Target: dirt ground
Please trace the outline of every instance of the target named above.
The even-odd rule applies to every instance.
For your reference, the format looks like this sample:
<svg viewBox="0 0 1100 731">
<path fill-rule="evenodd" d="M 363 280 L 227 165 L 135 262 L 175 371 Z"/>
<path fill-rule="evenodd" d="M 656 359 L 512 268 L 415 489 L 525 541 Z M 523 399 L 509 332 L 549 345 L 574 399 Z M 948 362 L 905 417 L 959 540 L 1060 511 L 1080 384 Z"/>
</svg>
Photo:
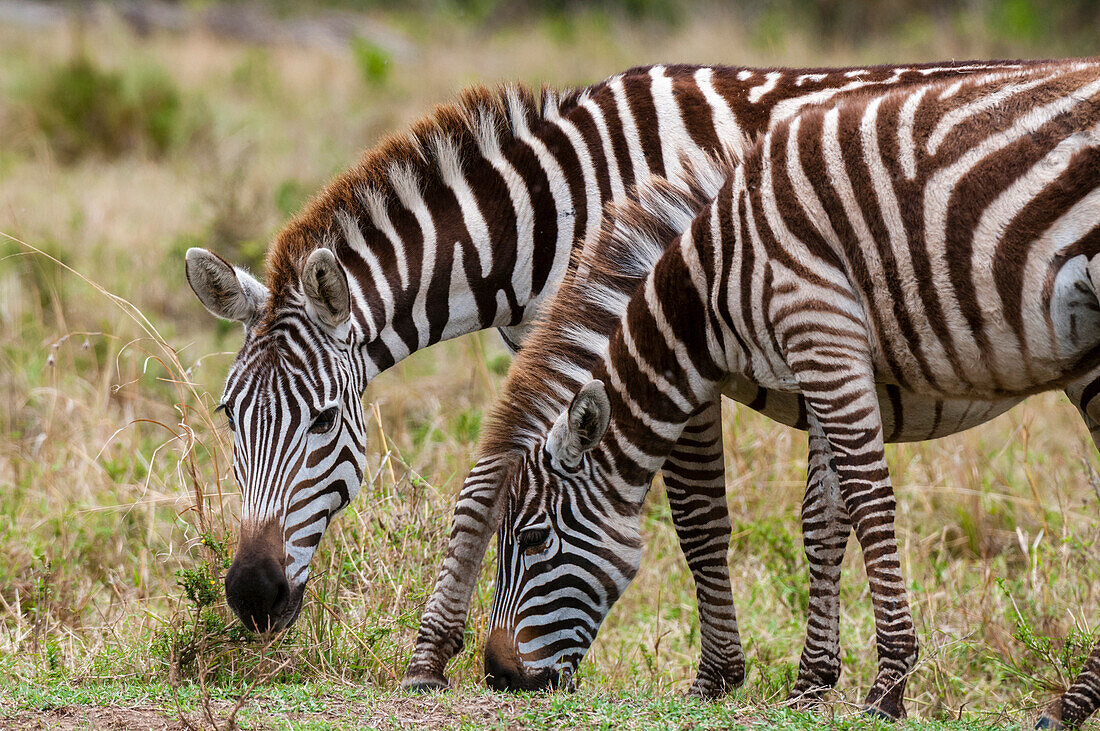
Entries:
<svg viewBox="0 0 1100 731">
<path fill-rule="evenodd" d="M 353 702 L 331 699 L 325 701 L 326 710 L 297 713 L 279 713 L 277 717 L 265 716 L 262 699 L 251 701 L 242 708 L 238 719 L 247 729 L 258 729 L 302 725 L 317 726 L 376 728 L 434 728 L 479 725 L 513 728 L 524 727 L 514 719 L 527 705 L 519 699 L 500 699 L 489 696 L 467 699 L 435 698 L 429 696 L 386 699 L 371 703 Z M 43 730 L 100 729 L 178 731 L 233 728 L 229 718 L 234 706 L 225 700 L 210 703 L 211 718 L 201 711 L 182 714 L 161 705 L 150 704 L 127 706 L 68 705 L 57 708 L 32 711 L 7 707 L 0 701 L 0 729 Z"/>
</svg>

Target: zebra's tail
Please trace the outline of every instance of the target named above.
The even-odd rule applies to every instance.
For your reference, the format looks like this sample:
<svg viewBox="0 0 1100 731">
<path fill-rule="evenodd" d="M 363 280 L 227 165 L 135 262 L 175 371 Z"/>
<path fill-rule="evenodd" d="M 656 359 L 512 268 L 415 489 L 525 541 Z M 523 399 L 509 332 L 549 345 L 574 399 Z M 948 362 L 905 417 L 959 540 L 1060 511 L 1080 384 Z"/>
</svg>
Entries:
<svg viewBox="0 0 1100 731">
<path fill-rule="evenodd" d="M 1096 254 L 1090 259 L 1087 266 L 1087 272 L 1094 291 L 1100 300 L 1100 254 Z"/>
</svg>

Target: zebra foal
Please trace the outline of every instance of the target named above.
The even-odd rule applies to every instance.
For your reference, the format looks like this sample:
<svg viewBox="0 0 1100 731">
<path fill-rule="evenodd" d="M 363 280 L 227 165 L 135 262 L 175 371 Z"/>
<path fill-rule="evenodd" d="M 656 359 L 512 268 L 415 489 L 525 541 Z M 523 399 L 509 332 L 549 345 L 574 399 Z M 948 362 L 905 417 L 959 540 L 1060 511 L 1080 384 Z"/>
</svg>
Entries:
<svg viewBox="0 0 1100 731">
<path fill-rule="evenodd" d="M 884 455 L 883 385 L 895 386 L 931 403 L 976 403 L 997 414 L 1032 393 L 1059 387 L 1073 393 L 1087 388 L 1100 357 L 1100 66 L 1080 62 L 857 97 L 809 111 L 770 130 L 718 187 L 704 179 L 689 196 L 666 184 L 644 193 L 642 206 L 624 206 L 589 260 L 582 259 L 548 314 L 521 352 L 481 444 L 482 459 L 506 470 L 497 577 L 484 660 L 491 685 L 532 689 L 567 682 L 615 601 L 640 564 L 639 509 L 650 482 L 697 413 L 736 375 L 773 391 L 802 395 L 812 452 L 831 461 L 837 495 L 862 547 L 876 616 L 879 669 L 867 698 L 868 708 L 893 718 L 904 717 L 903 690 L 918 653 L 893 531 L 894 500 Z M 1100 684 L 1095 651 L 1084 672 L 1041 723 L 1076 725 L 1095 710 Z M 687 230 L 666 250 L 668 232 Z M 701 202 L 716 191 L 713 202 L 697 214 Z"/>
</svg>

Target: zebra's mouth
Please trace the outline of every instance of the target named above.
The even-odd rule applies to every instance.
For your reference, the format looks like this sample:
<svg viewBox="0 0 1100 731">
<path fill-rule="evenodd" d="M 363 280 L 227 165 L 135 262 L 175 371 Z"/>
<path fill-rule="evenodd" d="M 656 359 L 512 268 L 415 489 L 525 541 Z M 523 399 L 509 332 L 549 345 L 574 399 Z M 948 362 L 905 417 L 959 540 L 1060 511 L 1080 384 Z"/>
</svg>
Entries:
<svg viewBox="0 0 1100 731">
<path fill-rule="evenodd" d="M 297 620 L 302 608 L 305 587 L 304 583 L 288 592 L 285 598 L 278 602 L 266 612 L 255 611 L 255 607 L 234 600 L 227 594 L 228 604 L 247 629 L 260 635 L 269 636 L 276 634 L 290 627 Z"/>
<path fill-rule="evenodd" d="M 531 691 L 552 690 L 558 688 L 560 676 L 557 670 L 550 668 L 545 668 L 532 672 L 510 673 L 487 673 L 486 680 L 490 688 L 499 691 Z"/>
<path fill-rule="evenodd" d="M 299 586 L 292 590 L 283 613 L 276 618 L 273 631 L 277 632 L 287 629 L 295 623 L 302 609 L 305 587 L 305 583 L 299 584 Z"/>
</svg>

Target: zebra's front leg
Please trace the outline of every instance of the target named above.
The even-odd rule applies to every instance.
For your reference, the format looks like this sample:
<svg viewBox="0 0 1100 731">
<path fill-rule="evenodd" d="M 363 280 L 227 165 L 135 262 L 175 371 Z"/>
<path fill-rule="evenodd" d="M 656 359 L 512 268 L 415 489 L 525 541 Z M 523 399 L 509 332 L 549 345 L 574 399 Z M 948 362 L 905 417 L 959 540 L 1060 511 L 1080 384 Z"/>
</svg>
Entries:
<svg viewBox="0 0 1100 731">
<path fill-rule="evenodd" d="M 807 634 L 800 661 L 798 677 L 788 697 L 798 706 L 808 706 L 820 701 L 823 694 L 837 684 L 841 670 L 839 635 L 840 612 L 839 593 L 842 562 L 851 528 L 850 521 L 841 494 L 832 449 L 816 420 L 809 430 L 809 455 L 806 492 L 802 506 L 802 526 L 804 547 L 810 574 Z"/>
<path fill-rule="evenodd" d="M 695 582 L 700 624 L 701 656 L 698 672 L 689 694 L 716 699 L 742 684 L 745 676 L 745 659 L 740 640 L 730 582 L 728 560 L 731 527 L 726 497 L 720 401 L 703 407 L 693 416 L 663 468 L 663 475 L 674 524 L 681 548 Z"/>
<path fill-rule="evenodd" d="M 828 345 L 821 345 L 822 335 L 809 327 L 792 333 L 785 343 L 789 364 L 807 401 L 810 429 L 820 428 L 834 456 L 841 494 L 862 550 L 874 609 L 879 669 L 866 700 L 867 713 L 895 719 L 905 718 L 904 687 L 917 659 L 917 641 L 902 576 L 894 528 L 895 502 L 884 452 L 882 424 L 874 382 L 869 346 L 862 331 L 837 326 L 828 333 Z"/>
<path fill-rule="evenodd" d="M 456 503 L 449 542 L 437 581 L 425 607 L 412 656 L 401 684 L 403 689 L 415 692 L 448 689 L 445 666 L 463 647 L 465 626 L 470 600 L 489 541 L 498 528 L 504 489 L 501 476 L 507 469 L 507 460 L 485 458 L 472 468 Z"/>
</svg>

